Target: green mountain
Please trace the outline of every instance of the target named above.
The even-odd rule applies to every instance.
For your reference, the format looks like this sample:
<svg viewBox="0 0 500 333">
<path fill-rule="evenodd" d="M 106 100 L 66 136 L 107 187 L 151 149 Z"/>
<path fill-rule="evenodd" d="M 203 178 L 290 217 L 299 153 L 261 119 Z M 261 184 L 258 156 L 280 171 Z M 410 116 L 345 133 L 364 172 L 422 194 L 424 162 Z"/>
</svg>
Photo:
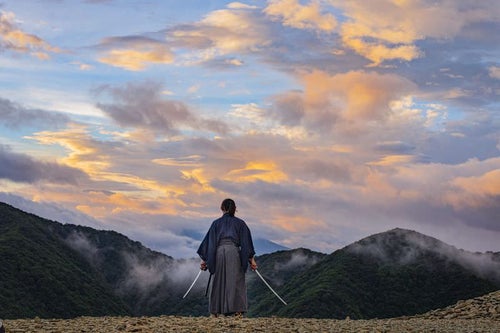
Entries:
<svg viewBox="0 0 500 333">
<path fill-rule="evenodd" d="M 118 296 L 114 295 L 101 274 L 90 266 L 85 259 L 63 242 L 58 239 L 49 229 L 56 223 L 23 212 L 0 202 L 0 315 L 4 318 L 35 317 L 52 317 L 67 318 L 82 315 L 100 316 L 105 315 L 123 315 L 132 313 L 129 308 Z"/>
<path fill-rule="evenodd" d="M 173 307 L 167 300 L 173 300 L 179 294 L 169 276 L 176 267 L 176 262 L 173 258 L 161 253 L 148 249 L 141 244 L 113 231 L 100 231 L 88 227 L 69 225 L 53 224 L 49 229 L 56 236 L 84 258 L 90 266 L 100 273 L 112 292 L 128 305 L 134 315 L 153 315 L 165 313 L 164 309 L 169 309 Z"/>
<path fill-rule="evenodd" d="M 259 303 L 255 314 L 261 316 L 275 315 L 289 317 L 344 318 L 348 316 L 353 319 L 384 318 L 416 314 L 447 306 L 461 299 L 468 299 L 499 289 L 500 262 L 496 253 L 475 254 L 454 248 L 436 239 L 409 230 L 396 229 L 368 237 L 331 254 L 306 270 L 290 278 L 289 282 L 276 289 L 289 304 L 283 307 L 279 301 L 268 298 Z"/>
<path fill-rule="evenodd" d="M 172 315 L 207 316 L 208 299 L 204 296 L 209 274 L 204 271 L 187 298 L 181 298 L 199 271 L 199 258 L 176 260 L 164 254 L 148 249 L 141 244 L 113 231 L 99 231 L 92 228 L 50 221 L 19 210 L 6 204 L 0 203 L 0 318 L 54 317 L 65 318 L 86 315 L 93 316 L 116 315 Z M 433 238 L 407 230 L 397 229 L 371 236 L 328 255 L 304 249 L 280 251 L 258 256 L 259 272 L 288 303 L 285 307 L 252 271 L 247 273 L 250 316 L 277 316 L 333 318 L 381 318 L 420 313 L 452 304 L 459 300 L 481 295 L 500 288 L 500 253 L 472 253 L 456 249 Z"/>
<path fill-rule="evenodd" d="M 295 276 L 307 270 L 316 263 L 323 259 L 327 255 L 322 253 L 312 251 L 308 249 L 301 248 L 297 249 L 284 251 L 279 251 L 257 257 L 258 269 L 261 274 L 272 286 L 276 290 L 281 288 L 287 284 Z M 247 288 L 249 307 L 249 316 L 257 316 L 263 311 L 262 306 L 266 306 L 271 303 L 277 306 L 282 306 L 282 304 L 260 279 L 257 275 L 249 270 L 247 274 Z"/>
<path fill-rule="evenodd" d="M 0 202 L 0 317 L 5 318 L 53 317 L 64 318 L 86 315 L 93 316 L 116 315 L 158 315 L 162 314 L 203 315 L 207 312 L 208 302 L 201 291 L 208 278 L 208 274 L 202 277 L 192 292 L 198 296 L 182 299 L 182 295 L 199 269 L 199 260 L 176 260 L 164 254 L 148 249 L 141 244 L 113 231 L 99 231 L 92 228 L 50 221 L 22 211 Z"/>
</svg>

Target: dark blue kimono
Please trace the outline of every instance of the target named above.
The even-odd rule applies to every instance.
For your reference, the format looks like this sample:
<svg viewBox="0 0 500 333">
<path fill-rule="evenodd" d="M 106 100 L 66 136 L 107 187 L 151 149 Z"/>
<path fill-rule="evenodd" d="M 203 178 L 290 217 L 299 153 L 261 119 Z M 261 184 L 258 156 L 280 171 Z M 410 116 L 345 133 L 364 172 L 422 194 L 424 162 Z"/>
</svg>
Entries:
<svg viewBox="0 0 500 333">
<path fill-rule="evenodd" d="M 249 263 L 249 259 L 255 255 L 255 252 L 250 230 L 243 220 L 226 213 L 223 216 L 213 222 L 211 226 L 199 247 L 197 252 L 201 258 L 206 262 L 208 269 L 211 274 L 214 274 L 216 265 L 216 253 L 217 247 L 221 239 L 231 239 L 240 249 L 240 261 L 243 272 L 246 272 Z"/>
</svg>

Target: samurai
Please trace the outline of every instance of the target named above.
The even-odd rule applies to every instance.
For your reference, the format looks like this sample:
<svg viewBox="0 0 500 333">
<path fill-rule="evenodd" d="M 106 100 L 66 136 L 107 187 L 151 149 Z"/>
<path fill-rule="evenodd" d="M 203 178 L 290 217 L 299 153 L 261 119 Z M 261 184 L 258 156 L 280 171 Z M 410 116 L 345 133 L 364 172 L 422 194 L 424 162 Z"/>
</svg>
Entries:
<svg viewBox="0 0 500 333">
<path fill-rule="evenodd" d="M 234 200 L 228 198 L 222 201 L 220 208 L 223 214 L 220 218 L 214 220 L 199 247 L 197 252 L 201 259 L 200 269 L 209 271 L 213 280 L 209 298 L 209 311 L 212 316 L 217 317 L 222 315 L 227 316 L 242 316 L 248 309 L 245 274 L 250 264 L 251 270 L 256 270 L 255 252 L 250 230 L 244 220 L 235 216 L 236 206 Z"/>
</svg>

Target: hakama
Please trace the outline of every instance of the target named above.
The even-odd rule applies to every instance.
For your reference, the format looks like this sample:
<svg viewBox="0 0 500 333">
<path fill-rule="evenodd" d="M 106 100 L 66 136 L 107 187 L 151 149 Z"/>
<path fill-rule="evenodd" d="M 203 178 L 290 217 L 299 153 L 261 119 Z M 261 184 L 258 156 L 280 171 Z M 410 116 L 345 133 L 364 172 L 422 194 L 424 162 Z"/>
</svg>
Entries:
<svg viewBox="0 0 500 333">
<path fill-rule="evenodd" d="M 242 313 L 247 311 L 247 296 L 245 280 L 245 274 L 241 266 L 239 248 L 230 240 L 222 239 L 217 247 L 216 260 L 217 264 L 213 278 L 213 282 L 210 294 L 209 309 L 211 314 L 223 314 L 228 315 L 236 313 Z"/>
</svg>

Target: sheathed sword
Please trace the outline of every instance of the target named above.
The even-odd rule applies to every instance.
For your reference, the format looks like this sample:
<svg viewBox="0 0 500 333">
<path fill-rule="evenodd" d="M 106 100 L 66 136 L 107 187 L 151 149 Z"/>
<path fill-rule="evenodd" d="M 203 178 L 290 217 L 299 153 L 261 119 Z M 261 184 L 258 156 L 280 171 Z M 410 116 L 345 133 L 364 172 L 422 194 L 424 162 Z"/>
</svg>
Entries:
<svg viewBox="0 0 500 333">
<path fill-rule="evenodd" d="M 259 272 L 257 269 L 254 270 L 260 278 L 265 284 L 275 295 L 283 304 L 287 305 L 287 304 L 273 289 L 263 277 Z"/>
<path fill-rule="evenodd" d="M 192 283 L 189 288 L 186 292 L 183 297 L 183 299 L 187 296 L 190 291 L 191 290 L 198 279 L 202 271 L 203 270 L 200 270 L 197 275 L 193 282 Z"/>
<path fill-rule="evenodd" d="M 205 293 L 205 297 L 207 297 L 208 293 L 211 280 L 212 274 L 210 274 L 207 285 Z"/>
</svg>

